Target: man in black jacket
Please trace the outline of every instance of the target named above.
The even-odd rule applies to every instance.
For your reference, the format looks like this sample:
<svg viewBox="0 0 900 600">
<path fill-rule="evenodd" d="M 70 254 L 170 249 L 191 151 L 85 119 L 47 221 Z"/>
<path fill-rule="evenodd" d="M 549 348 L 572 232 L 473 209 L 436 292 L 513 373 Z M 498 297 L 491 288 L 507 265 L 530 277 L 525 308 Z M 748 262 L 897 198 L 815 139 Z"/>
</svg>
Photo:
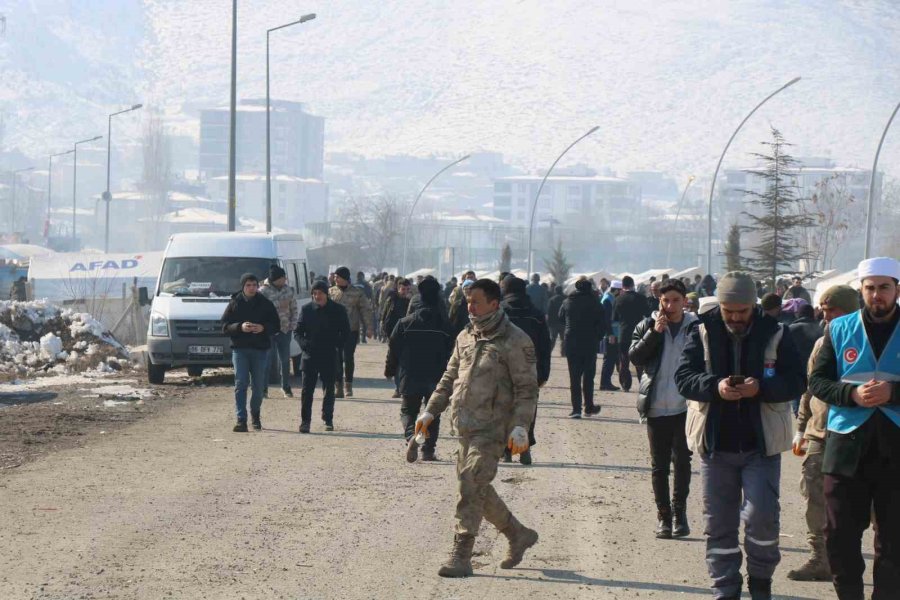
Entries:
<svg viewBox="0 0 900 600">
<path fill-rule="evenodd" d="M 822 337 L 824 332 L 820 323 L 816 321 L 813 307 L 808 304 L 803 304 L 797 312 L 797 319 L 789 325 L 789 330 L 792 336 L 797 349 L 802 364 L 807 365 L 814 346 L 817 340 Z M 800 400 L 798 397 L 793 404 L 793 412 L 796 417 L 798 413 Z"/>
<path fill-rule="evenodd" d="M 577 419 L 582 417 L 582 403 L 585 417 L 600 413 L 600 406 L 595 406 L 593 384 L 596 371 L 596 359 L 600 341 L 605 333 L 604 311 L 592 288 L 591 281 L 585 278 L 577 281 L 575 285 L 575 291 L 568 296 L 561 306 L 559 317 L 564 326 L 564 343 L 570 379 L 570 388 L 572 411 L 568 417 Z"/>
<path fill-rule="evenodd" d="M 336 355 L 344 346 L 351 333 L 347 310 L 341 305 L 329 298 L 327 282 L 317 280 L 312 287 L 312 301 L 301 308 L 295 335 L 302 352 L 301 365 L 302 372 L 301 413 L 300 433 L 310 433 L 313 396 L 317 381 L 321 378 L 324 391 L 324 398 L 322 406 L 322 416 L 326 431 L 332 431 L 335 395 Z"/>
<path fill-rule="evenodd" d="M 235 373 L 235 398 L 237 423 L 232 430 L 236 432 L 247 432 L 247 388 L 252 382 L 252 392 L 250 402 L 252 425 L 255 430 L 261 430 L 261 421 L 260 412 L 267 376 L 268 355 L 271 337 L 280 330 L 280 318 L 272 302 L 259 293 L 259 281 L 255 275 L 248 273 L 241 277 L 241 290 L 232 296 L 222 316 L 223 333 L 231 338 L 232 360 Z"/>
<path fill-rule="evenodd" d="M 547 323 L 550 335 L 550 348 L 551 354 L 555 347 L 557 339 L 563 340 L 563 325 L 559 318 L 559 311 L 565 299 L 562 287 L 558 285 L 553 288 L 553 294 L 548 301 L 547 316 Z M 561 343 L 561 356 L 565 356 L 564 348 L 564 344 Z"/>
<path fill-rule="evenodd" d="M 381 317 L 382 329 L 387 337 L 389 338 L 397 324 L 400 320 L 408 314 L 412 298 L 411 291 L 411 283 L 408 279 L 402 278 L 396 278 L 396 290 L 389 290 L 386 296 Z M 400 398 L 401 394 L 397 380 L 395 379 L 395 390 L 392 397 L 396 398 Z"/>
<path fill-rule="evenodd" d="M 551 350 L 549 330 L 544 316 L 540 310 L 533 305 L 527 292 L 526 282 L 510 274 L 501 283 L 502 300 L 500 305 L 511 322 L 525 332 L 531 340 L 535 349 L 537 376 L 538 387 L 542 387 L 549 378 L 551 363 Z M 535 416 L 529 429 L 529 449 L 520 454 L 520 462 L 524 465 L 532 464 L 531 448 L 536 442 L 534 435 L 537 407 L 535 407 Z M 505 462 L 511 462 L 511 453 L 507 448 L 504 458 Z"/>
<path fill-rule="evenodd" d="M 619 322 L 621 327 L 620 338 L 621 350 L 620 354 L 619 375 L 620 383 L 624 391 L 631 391 L 632 379 L 628 349 L 634 330 L 639 322 L 651 314 L 647 302 L 647 298 L 637 293 L 634 288 L 634 280 L 630 275 L 622 278 L 622 293 L 616 298 L 612 320 Z M 638 366 L 637 371 L 639 380 L 642 374 L 642 369 Z"/>
<path fill-rule="evenodd" d="M 453 338 L 451 334 L 449 322 L 443 312 L 440 296 L 441 288 L 437 280 L 428 276 L 419 286 L 419 308 L 411 314 L 400 319 L 391 333 L 384 374 L 386 378 L 396 380 L 402 399 L 400 411 L 401 422 L 407 442 L 413 437 L 417 418 L 424 400 L 433 393 L 445 370 L 452 351 Z M 437 415 L 427 429 L 427 437 L 421 452 L 421 460 L 426 461 L 436 461 L 435 451 L 440 427 L 440 415 Z M 418 445 L 413 444 L 408 447 L 407 461 L 416 461 Z"/>
</svg>

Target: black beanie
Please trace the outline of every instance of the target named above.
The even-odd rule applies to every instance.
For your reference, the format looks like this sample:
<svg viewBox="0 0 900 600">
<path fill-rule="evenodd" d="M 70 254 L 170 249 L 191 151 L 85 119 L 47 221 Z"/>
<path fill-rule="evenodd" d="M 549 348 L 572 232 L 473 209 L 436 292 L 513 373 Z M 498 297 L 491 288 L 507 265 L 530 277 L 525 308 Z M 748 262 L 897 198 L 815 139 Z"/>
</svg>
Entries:
<svg viewBox="0 0 900 600">
<path fill-rule="evenodd" d="M 428 305 L 437 305 L 440 294 L 441 287 L 439 282 L 432 277 L 427 277 L 419 284 L 418 288 L 422 301 Z"/>
<path fill-rule="evenodd" d="M 312 286 L 312 291 L 318 290 L 328 293 L 328 285 L 326 281 L 319 279 L 314 282 Z"/>
<path fill-rule="evenodd" d="M 268 281 L 272 282 L 283 277 L 286 277 L 286 273 L 283 268 L 276 264 L 272 264 L 269 269 L 268 276 Z"/>
<path fill-rule="evenodd" d="M 575 286 L 576 290 L 581 292 L 588 291 L 592 290 L 592 285 L 590 279 L 581 279 L 575 282 Z"/>
<path fill-rule="evenodd" d="M 246 273 L 241 276 L 240 284 L 242 289 L 247 281 L 253 281 L 258 283 L 259 281 L 255 275 L 251 273 Z"/>
<path fill-rule="evenodd" d="M 523 280 L 513 275 L 508 275 L 501 281 L 501 291 L 503 295 L 512 294 L 520 295 L 526 293 L 526 282 Z"/>
<path fill-rule="evenodd" d="M 335 270 L 335 275 L 349 282 L 351 276 L 349 268 L 342 266 Z"/>
</svg>

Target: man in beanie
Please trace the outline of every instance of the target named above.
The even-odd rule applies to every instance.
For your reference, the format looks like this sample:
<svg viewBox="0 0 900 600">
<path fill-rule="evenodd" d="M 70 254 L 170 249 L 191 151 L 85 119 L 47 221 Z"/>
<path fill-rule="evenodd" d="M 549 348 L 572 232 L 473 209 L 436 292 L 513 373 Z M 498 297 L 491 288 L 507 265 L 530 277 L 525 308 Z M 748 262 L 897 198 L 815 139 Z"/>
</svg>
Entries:
<svg viewBox="0 0 900 600">
<path fill-rule="evenodd" d="M 315 281 L 311 291 L 312 301 L 301 308 L 295 334 L 302 352 L 301 365 L 302 374 L 301 411 L 300 433 L 310 433 L 313 395 L 318 381 L 321 377 L 324 394 L 321 416 L 327 432 L 333 430 L 334 394 L 335 388 L 336 352 L 344 346 L 350 334 L 350 326 L 346 309 L 328 298 L 328 284 L 324 281 Z"/>
<path fill-rule="evenodd" d="M 781 453 L 791 447 L 791 400 L 803 393 L 804 372 L 791 336 L 784 327 L 757 307 L 756 285 L 746 273 L 732 272 L 722 277 L 717 287 L 718 306 L 701 316 L 684 348 L 683 360 L 674 375 L 679 391 L 688 401 L 687 429 L 688 447 L 700 457 L 704 504 L 706 559 L 715 599 L 740 598 L 743 579 L 740 571 L 742 559 L 739 537 L 740 521 L 744 523 L 744 549 L 747 554 L 748 586 L 752 600 L 770 600 L 772 576 L 779 561 L 779 498 Z"/>
<path fill-rule="evenodd" d="M 900 332 L 899 288 L 900 264 L 894 258 L 880 257 L 862 261 L 857 268 L 864 308 L 830 321 L 810 377 L 809 389 L 815 396 L 830 405 L 827 422 L 827 435 L 823 458 L 824 488 L 827 521 L 825 533 L 827 552 L 835 589 L 840 600 L 862 600 L 864 596 L 863 574 L 865 566 L 861 550 L 861 539 L 874 511 L 875 550 L 872 600 L 900 598 L 900 519 L 897 514 L 900 501 Z"/>
<path fill-rule="evenodd" d="M 296 327 L 299 314 L 297 302 L 293 288 L 287 284 L 286 271 L 276 263 L 270 266 L 268 278 L 260 288 L 259 292 L 274 304 L 280 320 L 280 328 L 272 337 L 272 346 L 269 351 L 267 372 L 270 372 L 273 364 L 280 364 L 281 385 L 284 397 L 293 397 L 290 380 L 290 369 L 291 363 L 290 349 L 293 332 Z M 268 388 L 268 378 L 266 378 L 266 392 Z"/>
<path fill-rule="evenodd" d="M 274 305 L 258 292 L 259 282 L 255 275 L 248 273 L 241 276 L 241 291 L 233 294 L 222 316 L 223 333 L 231 338 L 232 360 L 235 373 L 235 398 L 237 423 L 232 430 L 236 432 L 247 432 L 247 389 L 252 382 L 252 392 L 250 402 L 252 425 L 255 430 L 261 430 L 261 418 L 260 413 L 267 373 L 268 355 L 271 344 L 270 339 L 280 328 L 280 320 Z"/>
<path fill-rule="evenodd" d="M 352 397 L 353 393 L 352 386 L 355 367 L 355 352 L 359 339 L 360 322 L 364 323 L 367 336 L 371 338 L 374 331 L 372 321 L 372 311 L 371 304 L 362 290 L 351 285 L 350 278 L 350 271 L 347 267 L 341 266 L 335 272 L 334 284 L 329 291 L 329 298 L 345 308 L 350 324 L 351 335 L 345 340 L 343 348 L 338 352 L 335 391 L 335 398 Z"/>
<path fill-rule="evenodd" d="M 598 414 L 601 408 L 594 403 L 594 381 L 599 344 L 606 331 L 606 325 L 603 308 L 593 292 L 592 283 L 589 279 L 583 278 L 575 282 L 575 291 L 568 296 L 561 306 L 559 316 L 564 328 L 564 344 L 570 380 L 570 396 L 572 408 L 569 418 L 580 419 L 584 410 L 584 417 Z"/>
<path fill-rule="evenodd" d="M 825 549 L 825 532 L 826 518 L 822 468 L 828 412 L 828 405 L 815 397 L 807 390 L 801 397 L 798 411 L 797 428 L 793 442 L 793 453 L 798 456 L 804 456 L 800 486 L 806 505 L 805 515 L 808 529 L 807 541 L 811 549 L 810 558 L 800 567 L 786 574 L 789 579 L 800 581 L 830 581 L 832 577 Z M 855 312 L 859 309 L 858 293 L 850 285 L 831 286 L 820 296 L 820 307 L 826 324 L 838 317 Z M 821 336 L 816 341 L 808 358 L 807 369 L 811 372 L 825 339 Z"/>
<path fill-rule="evenodd" d="M 411 314 L 400 319 L 390 334 L 389 345 L 384 374 L 386 378 L 395 380 L 402 398 L 400 416 L 405 438 L 408 444 L 413 437 L 415 426 L 423 401 L 433 393 L 445 370 L 451 353 L 453 340 L 448 319 L 443 310 L 440 297 L 441 287 L 437 280 L 428 275 L 419 286 L 419 307 Z M 420 456 L 423 461 L 436 461 L 435 453 L 441 418 L 437 416 L 428 428 L 428 434 Z M 414 443 L 408 447 L 407 461 L 414 463 L 418 456 L 418 445 Z"/>
</svg>

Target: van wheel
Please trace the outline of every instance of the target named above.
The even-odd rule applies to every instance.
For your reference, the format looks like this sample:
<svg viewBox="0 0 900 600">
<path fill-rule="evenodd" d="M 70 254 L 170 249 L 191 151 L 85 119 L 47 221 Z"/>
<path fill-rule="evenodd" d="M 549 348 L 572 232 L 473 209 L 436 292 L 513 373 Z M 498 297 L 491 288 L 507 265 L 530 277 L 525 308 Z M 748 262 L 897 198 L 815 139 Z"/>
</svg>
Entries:
<svg viewBox="0 0 900 600">
<path fill-rule="evenodd" d="M 189 376 L 194 377 L 199 377 L 202 375 L 204 368 L 201 366 L 192 365 L 187 367 L 187 372 Z"/>
<path fill-rule="evenodd" d="M 159 385 L 164 383 L 164 378 L 166 370 L 166 365 L 157 365 L 152 363 L 148 357 L 147 362 L 148 383 Z"/>
</svg>

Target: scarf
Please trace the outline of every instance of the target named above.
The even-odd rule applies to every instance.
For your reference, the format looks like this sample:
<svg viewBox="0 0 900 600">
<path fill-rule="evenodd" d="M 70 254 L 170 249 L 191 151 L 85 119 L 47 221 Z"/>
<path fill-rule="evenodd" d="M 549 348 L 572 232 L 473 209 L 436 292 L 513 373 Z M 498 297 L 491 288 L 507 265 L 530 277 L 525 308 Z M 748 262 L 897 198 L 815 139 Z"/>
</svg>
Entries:
<svg viewBox="0 0 900 600">
<path fill-rule="evenodd" d="M 496 311 L 477 317 L 473 315 L 469 315 L 470 322 L 472 325 L 475 335 L 479 337 L 491 334 L 497 329 L 503 320 L 505 313 L 503 310 L 498 308 Z"/>
</svg>

